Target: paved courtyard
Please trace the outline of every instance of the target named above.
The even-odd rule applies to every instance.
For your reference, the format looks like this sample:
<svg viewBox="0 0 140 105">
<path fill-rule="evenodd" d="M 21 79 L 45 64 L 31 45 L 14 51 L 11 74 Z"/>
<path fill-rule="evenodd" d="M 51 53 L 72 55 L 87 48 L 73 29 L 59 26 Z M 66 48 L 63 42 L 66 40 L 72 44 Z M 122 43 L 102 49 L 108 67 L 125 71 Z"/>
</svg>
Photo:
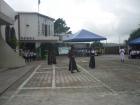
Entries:
<svg viewBox="0 0 140 105">
<path fill-rule="evenodd" d="M 96 68 L 91 70 L 88 66 L 89 61 L 89 57 L 77 57 L 76 59 L 78 67 L 81 72 L 76 72 L 72 74 L 68 70 L 68 57 L 57 57 L 57 65 L 47 65 L 47 62 L 45 61 L 40 62 L 34 70 L 29 74 L 20 80 L 19 83 L 17 82 L 16 86 L 10 87 L 12 88 L 0 97 L 0 105 L 140 105 L 140 59 L 128 59 L 123 63 L 120 62 L 119 56 L 110 55 L 106 55 L 102 56 L 96 56 Z"/>
</svg>

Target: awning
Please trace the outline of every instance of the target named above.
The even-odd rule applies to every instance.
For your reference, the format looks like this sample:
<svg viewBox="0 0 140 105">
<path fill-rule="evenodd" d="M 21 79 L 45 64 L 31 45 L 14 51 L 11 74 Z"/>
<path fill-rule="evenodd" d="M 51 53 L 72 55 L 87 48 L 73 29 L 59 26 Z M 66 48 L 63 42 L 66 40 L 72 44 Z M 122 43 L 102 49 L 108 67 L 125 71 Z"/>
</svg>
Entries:
<svg viewBox="0 0 140 105">
<path fill-rule="evenodd" d="M 108 39 L 104 37 L 91 32 L 83 29 L 82 30 L 74 34 L 67 35 L 63 37 L 63 41 L 66 42 L 89 42 L 96 41 L 104 40 Z"/>
<path fill-rule="evenodd" d="M 137 38 L 129 42 L 129 45 L 140 45 L 140 37 L 138 38 Z"/>
</svg>

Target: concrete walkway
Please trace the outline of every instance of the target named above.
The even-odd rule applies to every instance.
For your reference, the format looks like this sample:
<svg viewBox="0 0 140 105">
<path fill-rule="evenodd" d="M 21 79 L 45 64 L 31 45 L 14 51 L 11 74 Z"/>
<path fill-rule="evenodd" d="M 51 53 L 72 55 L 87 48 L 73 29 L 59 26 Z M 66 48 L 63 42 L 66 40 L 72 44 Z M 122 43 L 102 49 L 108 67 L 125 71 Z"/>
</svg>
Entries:
<svg viewBox="0 0 140 105">
<path fill-rule="evenodd" d="M 57 64 L 55 65 L 49 65 L 45 62 L 38 63 L 37 67 L 34 70 L 18 87 L 15 91 L 10 97 L 6 96 L 2 96 L 0 99 L 2 99 L 6 101 L 0 104 L 5 105 L 140 105 L 140 68 L 139 63 L 140 65 L 140 60 L 131 60 L 127 59 L 126 58 L 125 63 L 121 63 L 119 57 L 120 56 L 109 55 L 111 56 L 102 56 L 96 57 L 96 68 L 91 70 L 88 66 L 89 58 L 87 57 L 82 57 L 76 58 L 78 67 L 81 72 L 76 72 L 72 75 L 68 69 L 68 58 L 64 57 L 58 57 L 57 60 Z"/>
<path fill-rule="evenodd" d="M 1 95 L 9 88 L 15 83 L 16 83 L 16 81 L 20 79 L 22 76 L 26 75 L 26 73 L 28 73 L 32 68 L 33 70 L 34 65 L 30 65 L 32 64 L 28 65 L 27 65 L 23 67 L 10 69 L 2 68 L 0 70 L 0 95 Z"/>
</svg>

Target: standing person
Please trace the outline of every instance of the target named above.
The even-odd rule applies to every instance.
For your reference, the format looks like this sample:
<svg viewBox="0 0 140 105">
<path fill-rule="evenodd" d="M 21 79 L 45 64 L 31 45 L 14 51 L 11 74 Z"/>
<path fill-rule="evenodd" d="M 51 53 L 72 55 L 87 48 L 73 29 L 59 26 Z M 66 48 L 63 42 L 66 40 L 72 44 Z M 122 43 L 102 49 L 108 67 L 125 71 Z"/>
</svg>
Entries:
<svg viewBox="0 0 140 105">
<path fill-rule="evenodd" d="M 124 58 L 125 52 L 124 48 L 121 48 L 119 51 L 121 59 L 121 62 L 124 62 Z"/>
<path fill-rule="evenodd" d="M 48 65 L 56 64 L 56 57 L 55 48 L 53 44 L 50 44 L 49 48 L 48 49 Z"/>
<path fill-rule="evenodd" d="M 36 52 L 33 52 L 33 59 L 35 62 L 36 58 Z"/>
<path fill-rule="evenodd" d="M 74 73 L 74 70 L 77 70 L 77 72 L 80 72 L 77 67 L 75 59 L 74 47 L 72 46 L 71 45 L 71 50 L 70 50 L 68 55 L 69 59 L 69 71 L 71 71 L 71 73 Z"/>
<path fill-rule="evenodd" d="M 33 61 L 33 53 L 34 52 L 30 51 L 30 62 Z"/>
<path fill-rule="evenodd" d="M 28 52 L 28 62 L 31 62 L 31 53 L 29 49 Z"/>
<path fill-rule="evenodd" d="M 55 64 L 56 64 L 56 56 L 55 49 L 53 47 L 52 56 L 52 63 Z"/>
<path fill-rule="evenodd" d="M 52 65 L 52 48 L 49 48 L 48 53 L 48 65 Z"/>
<path fill-rule="evenodd" d="M 27 61 L 27 54 L 24 50 L 23 53 L 23 57 L 25 60 L 26 63 Z"/>
<path fill-rule="evenodd" d="M 91 47 L 90 52 L 90 58 L 89 67 L 91 68 L 95 68 L 95 51 L 93 47 Z"/>
<path fill-rule="evenodd" d="M 55 44 L 53 44 L 52 47 L 52 64 L 56 64 L 56 51 Z"/>
</svg>

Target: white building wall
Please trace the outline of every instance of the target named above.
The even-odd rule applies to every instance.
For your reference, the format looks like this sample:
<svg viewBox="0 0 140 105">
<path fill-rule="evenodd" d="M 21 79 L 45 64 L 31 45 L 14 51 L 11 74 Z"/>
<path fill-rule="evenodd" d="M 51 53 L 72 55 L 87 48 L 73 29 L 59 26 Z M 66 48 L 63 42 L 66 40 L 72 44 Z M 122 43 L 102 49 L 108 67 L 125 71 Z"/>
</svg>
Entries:
<svg viewBox="0 0 140 105">
<path fill-rule="evenodd" d="M 42 16 L 39 16 L 39 24 L 40 28 L 39 26 L 40 31 L 40 35 L 43 36 L 44 36 L 42 32 L 42 24 L 45 24 L 49 26 L 48 28 L 47 35 L 48 36 L 54 36 L 54 29 L 53 31 L 54 27 L 54 22 L 51 20 Z"/>
<path fill-rule="evenodd" d="M 10 25 L 10 27 L 13 27 L 14 26 L 16 34 L 16 37 L 18 41 L 19 39 L 19 32 L 20 32 L 20 37 L 31 37 L 37 40 L 43 39 L 45 37 L 45 38 L 49 36 L 54 36 L 54 23 L 53 21 L 49 19 L 39 15 L 39 19 L 38 16 L 38 14 L 30 13 L 32 14 L 28 13 L 20 13 L 19 19 L 20 23 L 19 25 L 21 26 L 19 26 L 18 25 L 18 19 L 14 21 L 14 25 Z M 51 27 L 47 29 L 50 31 L 47 31 L 47 35 L 46 37 L 42 32 L 42 24 L 47 24 L 47 25 Z M 5 25 L 2 25 L 1 30 L 2 28 L 2 36 L 5 40 Z M 38 32 L 38 28 L 39 27 L 39 35 Z M 38 26 L 38 22 L 39 22 L 39 26 Z M 20 27 L 20 31 L 19 29 L 19 27 Z M 52 39 L 54 38 L 52 37 L 51 37 Z M 49 39 L 50 41 L 50 38 Z"/>
<path fill-rule="evenodd" d="M 37 28 L 38 24 L 38 19 L 36 14 L 20 14 L 20 36 L 23 37 L 34 37 L 38 36 L 38 26 Z"/>
<path fill-rule="evenodd" d="M 15 20 L 13 27 L 14 27 L 17 40 L 19 40 L 19 36 L 18 27 L 18 20 L 19 19 Z"/>
<path fill-rule="evenodd" d="M 2 37 L 5 41 L 5 25 L 1 25 L 1 31 Z"/>
<path fill-rule="evenodd" d="M 54 36 L 54 22 L 51 20 L 43 16 L 39 15 L 39 16 L 38 18 L 38 14 L 33 13 L 29 14 L 31 13 L 20 13 L 20 36 L 23 37 L 35 37 L 33 38 L 37 40 L 39 39 L 40 41 L 40 37 L 43 38 L 41 37 L 53 36 Z M 43 29 L 42 24 L 46 24 L 51 27 L 47 29 L 50 31 L 47 31 L 47 36 L 44 35 L 46 34 L 43 34 L 42 29 L 42 27 Z M 39 26 L 38 24 L 39 22 Z M 37 32 L 39 31 L 39 33 Z M 39 27 L 39 30 L 38 29 Z"/>
</svg>

